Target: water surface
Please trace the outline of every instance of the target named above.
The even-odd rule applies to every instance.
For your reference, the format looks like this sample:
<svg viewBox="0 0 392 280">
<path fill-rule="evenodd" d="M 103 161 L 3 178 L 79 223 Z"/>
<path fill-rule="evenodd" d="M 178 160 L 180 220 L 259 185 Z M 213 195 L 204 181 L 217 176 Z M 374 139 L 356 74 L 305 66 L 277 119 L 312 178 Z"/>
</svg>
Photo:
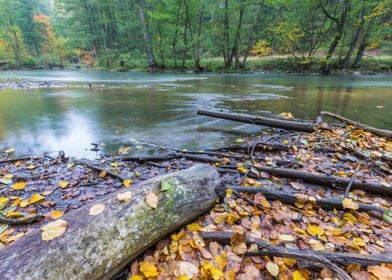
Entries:
<svg viewBox="0 0 392 280">
<path fill-rule="evenodd" d="M 10 71 L 0 73 L 0 81 L 12 80 L 62 82 L 67 83 L 70 87 L 51 89 L 12 90 L 0 90 L 0 150 L 7 148 L 16 148 L 19 154 L 38 153 L 48 151 L 64 150 L 68 155 L 91 157 L 95 154 L 89 150 L 91 143 L 104 143 L 103 152 L 110 152 L 121 146 L 127 146 L 138 141 L 174 148 L 200 149 L 221 146 L 241 136 L 256 133 L 263 127 L 235 123 L 196 115 L 197 107 L 214 108 L 261 115 L 268 111 L 273 113 L 290 112 L 297 118 L 314 119 L 322 110 L 335 112 L 380 128 L 392 129 L 392 76 L 331 76 L 327 77 L 310 75 L 266 74 L 190 74 L 129 72 L 125 73 L 90 71 Z M 86 84 L 90 82 L 94 85 L 91 91 Z"/>
</svg>

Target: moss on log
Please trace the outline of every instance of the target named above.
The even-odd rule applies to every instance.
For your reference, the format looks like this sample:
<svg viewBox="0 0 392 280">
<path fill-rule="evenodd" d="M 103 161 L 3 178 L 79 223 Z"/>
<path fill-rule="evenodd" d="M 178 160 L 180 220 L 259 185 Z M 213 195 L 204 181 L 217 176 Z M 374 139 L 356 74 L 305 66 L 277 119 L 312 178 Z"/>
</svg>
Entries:
<svg viewBox="0 0 392 280">
<path fill-rule="evenodd" d="M 133 259 L 146 249 L 161 239 L 210 209 L 214 204 L 217 197 L 215 188 L 220 187 L 220 176 L 215 169 L 207 165 L 198 165 L 189 169 L 167 175 L 154 178 L 132 187 L 109 195 L 93 204 L 105 204 L 105 210 L 98 216 L 89 216 L 91 204 L 68 213 L 62 219 L 68 222 L 68 227 L 65 233 L 56 239 L 49 241 L 43 241 L 39 229 L 33 232 L 0 251 L 0 275 L 3 280 L 11 279 L 16 280 L 21 279 L 90 279 L 109 279 L 118 273 Z M 157 209 L 150 208 L 145 201 L 148 192 L 153 192 L 159 196 L 159 203 Z M 117 194 L 126 191 L 132 191 L 132 199 L 127 203 L 118 201 Z M 171 187 L 167 190 L 161 191 L 161 180 L 168 182 Z"/>
</svg>

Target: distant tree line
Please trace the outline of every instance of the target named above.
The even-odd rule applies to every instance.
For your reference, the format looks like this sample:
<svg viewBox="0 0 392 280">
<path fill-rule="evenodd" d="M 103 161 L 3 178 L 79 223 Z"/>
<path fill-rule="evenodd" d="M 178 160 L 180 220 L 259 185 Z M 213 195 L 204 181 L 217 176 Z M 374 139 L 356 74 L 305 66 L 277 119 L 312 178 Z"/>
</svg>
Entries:
<svg viewBox="0 0 392 280">
<path fill-rule="evenodd" d="M 18 67 L 41 62 L 56 64 L 73 63 L 95 64 L 105 67 L 125 67 L 135 60 L 143 60 L 150 71 L 166 67 L 184 69 L 191 64 L 194 71 L 204 71 L 203 60 L 218 57 L 223 59 L 222 68 L 244 68 L 250 56 L 277 54 L 288 54 L 305 65 L 315 57 L 321 58 L 323 71 L 329 72 L 332 59 L 341 68 L 351 68 L 360 67 L 365 50 L 383 47 L 392 50 L 392 1 L 386 0 L 187 0 L 0 0 L 0 60 L 10 59 Z"/>
</svg>

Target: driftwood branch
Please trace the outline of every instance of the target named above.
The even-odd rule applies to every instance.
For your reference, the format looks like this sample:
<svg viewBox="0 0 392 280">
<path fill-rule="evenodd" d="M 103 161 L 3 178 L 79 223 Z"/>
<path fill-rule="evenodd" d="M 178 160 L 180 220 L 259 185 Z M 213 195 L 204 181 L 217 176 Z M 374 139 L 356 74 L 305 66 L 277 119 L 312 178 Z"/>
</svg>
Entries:
<svg viewBox="0 0 392 280">
<path fill-rule="evenodd" d="M 384 263 L 392 263 L 392 254 L 370 255 L 351 253 L 330 253 L 318 251 L 307 251 L 287 248 L 267 243 L 264 240 L 248 237 L 245 240 L 248 245 L 253 244 L 257 244 L 260 250 L 255 252 L 247 252 L 246 255 L 256 256 L 254 255 L 263 256 L 275 256 L 288 257 L 285 253 L 289 253 L 293 254 L 289 258 L 301 259 L 304 254 L 316 255 L 329 260 L 329 261 L 343 265 L 355 264 L 366 265 L 376 265 Z M 201 233 L 201 237 L 206 240 L 216 241 L 222 244 L 231 244 L 231 239 L 235 234 L 232 232 L 205 232 Z"/>
<path fill-rule="evenodd" d="M 90 169 L 97 172 L 106 172 L 106 174 L 116 179 L 118 179 L 122 181 L 126 180 L 127 178 L 119 174 L 117 174 L 109 170 L 107 170 L 103 168 L 93 165 L 90 164 L 86 162 L 82 161 L 75 161 L 75 163 L 80 165 L 85 166 Z"/>
<path fill-rule="evenodd" d="M 295 121 L 285 120 L 273 118 L 268 118 L 248 115 L 229 113 L 199 109 L 197 112 L 197 114 L 211 117 L 229 120 L 240 122 L 244 123 L 253 124 L 285 129 L 289 130 L 293 130 L 307 132 L 314 132 L 313 125 L 312 123 Z"/>
<path fill-rule="evenodd" d="M 290 204 L 295 204 L 298 200 L 296 193 L 290 193 L 281 191 L 266 187 L 250 187 L 230 186 L 228 188 L 238 192 L 257 193 L 262 193 L 267 199 L 274 200 L 278 200 Z M 314 203 L 321 207 L 321 208 L 330 209 L 344 210 L 343 204 L 341 199 L 316 199 Z M 362 203 L 358 203 L 359 206 L 358 211 L 368 211 L 374 216 L 382 219 L 382 214 L 389 210 L 372 205 L 364 204 Z"/>
<path fill-rule="evenodd" d="M 33 158 L 33 156 L 26 156 L 22 157 L 14 158 L 10 159 L 6 159 L 0 160 L 0 164 L 6 163 L 10 163 L 20 161 L 29 160 Z"/>
<path fill-rule="evenodd" d="M 367 131 L 379 136 L 383 137 L 392 138 L 392 131 L 375 128 L 364 124 L 359 123 L 344 117 L 337 114 L 325 111 L 324 110 L 321 114 L 335 119 L 345 123 L 348 124 L 352 125 L 365 131 Z"/>
<path fill-rule="evenodd" d="M 350 183 L 351 179 L 347 178 L 329 175 L 321 174 L 317 174 L 294 170 L 292 169 L 279 168 L 261 167 L 256 167 L 257 170 L 262 171 L 282 177 L 288 178 L 299 179 L 309 182 L 329 187 L 333 187 L 346 188 Z M 356 180 L 354 180 L 351 185 L 351 189 L 358 189 L 363 190 L 369 193 L 379 194 L 381 195 L 392 196 L 392 187 L 385 186 L 380 183 L 372 183 Z"/>
</svg>

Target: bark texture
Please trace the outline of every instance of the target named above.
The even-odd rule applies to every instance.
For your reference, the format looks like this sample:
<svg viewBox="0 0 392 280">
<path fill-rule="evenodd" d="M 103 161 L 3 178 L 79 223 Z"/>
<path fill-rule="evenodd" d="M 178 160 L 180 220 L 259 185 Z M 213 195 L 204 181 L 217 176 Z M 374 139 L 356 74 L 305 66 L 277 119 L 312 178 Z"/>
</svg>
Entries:
<svg viewBox="0 0 392 280">
<path fill-rule="evenodd" d="M 129 189 L 113 193 L 94 203 L 103 203 L 106 207 L 104 212 L 96 216 L 88 216 L 91 204 L 68 213 L 62 219 L 68 222 L 68 227 L 65 233 L 58 238 L 50 241 L 42 241 L 40 230 L 36 230 L 0 251 L 0 274 L 2 280 L 47 279 L 69 280 L 74 279 L 82 280 L 109 279 L 118 273 L 133 259 L 146 249 L 161 239 L 210 209 L 217 199 L 216 188 L 220 186 L 220 177 L 216 169 L 207 165 L 198 165 L 189 169 L 148 180 Z M 153 192 L 159 196 L 158 209 L 152 209 L 144 202 L 147 192 Z M 121 202 L 116 199 L 117 194 L 125 191 L 131 191 L 133 195 L 131 200 L 127 203 Z M 169 191 L 161 191 L 160 187 L 162 179 L 169 182 L 172 187 Z"/>
</svg>

